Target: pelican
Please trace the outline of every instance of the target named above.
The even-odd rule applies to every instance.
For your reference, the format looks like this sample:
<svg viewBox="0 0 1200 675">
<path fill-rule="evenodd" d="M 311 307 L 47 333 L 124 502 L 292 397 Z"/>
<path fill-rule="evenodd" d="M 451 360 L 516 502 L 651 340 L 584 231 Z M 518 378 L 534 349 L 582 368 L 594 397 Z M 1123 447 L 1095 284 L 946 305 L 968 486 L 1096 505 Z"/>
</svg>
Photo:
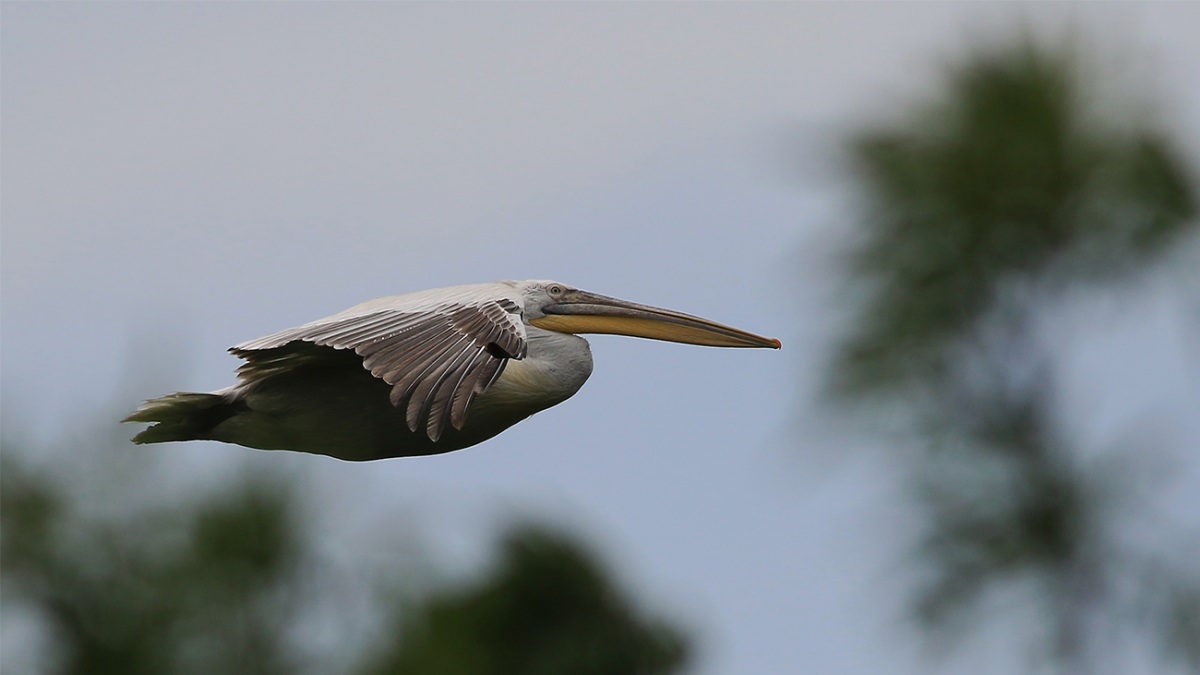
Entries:
<svg viewBox="0 0 1200 675">
<path fill-rule="evenodd" d="M 531 280 L 457 286 L 371 300 L 331 316 L 237 345 L 228 351 L 246 362 L 237 369 L 237 384 L 211 393 L 179 392 L 145 402 L 123 421 L 155 423 L 132 438 L 136 444 L 209 439 L 261 449 L 287 449 L 355 461 L 438 454 L 479 444 L 530 416 L 572 397 L 590 376 L 593 365 L 589 344 L 578 333 L 616 334 L 708 346 L 781 348 L 781 342 L 688 314 L 625 301 L 573 288 L 557 282 Z"/>
</svg>

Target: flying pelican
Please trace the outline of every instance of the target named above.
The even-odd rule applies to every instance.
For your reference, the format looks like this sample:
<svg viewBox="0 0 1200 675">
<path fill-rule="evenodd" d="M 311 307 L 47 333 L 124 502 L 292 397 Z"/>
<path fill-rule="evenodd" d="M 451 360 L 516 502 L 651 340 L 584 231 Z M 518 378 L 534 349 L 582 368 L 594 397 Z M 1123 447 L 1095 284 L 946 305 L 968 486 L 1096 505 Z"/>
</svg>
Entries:
<svg viewBox="0 0 1200 675">
<path fill-rule="evenodd" d="M 155 422 L 132 439 L 137 443 L 195 440 L 214 440 L 262 449 L 288 449 L 354 461 L 436 454 L 476 445 L 520 421 L 571 397 L 589 377 L 593 366 L 589 344 L 576 333 L 607 333 L 710 346 L 780 348 L 781 342 L 687 314 L 611 298 L 550 281 L 503 281 L 495 283 L 457 286 L 371 300 L 331 316 L 237 345 L 228 351 L 246 361 L 237 371 L 238 383 L 211 393 L 179 392 L 145 402 L 123 422 Z"/>
</svg>

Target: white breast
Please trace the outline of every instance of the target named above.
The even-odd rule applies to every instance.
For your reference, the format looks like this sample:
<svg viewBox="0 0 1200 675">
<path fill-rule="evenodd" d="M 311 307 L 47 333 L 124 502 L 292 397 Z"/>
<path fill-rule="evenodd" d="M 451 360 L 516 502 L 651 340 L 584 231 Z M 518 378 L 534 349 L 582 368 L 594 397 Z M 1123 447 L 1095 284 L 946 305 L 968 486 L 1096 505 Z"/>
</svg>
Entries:
<svg viewBox="0 0 1200 675">
<path fill-rule="evenodd" d="M 593 365 L 590 348 L 586 340 L 577 336 L 527 326 L 529 349 L 525 359 L 508 361 L 501 376 L 490 389 L 475 401 L 471 417 L 495 414 L 527 416 L 562 402 L 577 392 L 591 374 Z"/>
</svg>

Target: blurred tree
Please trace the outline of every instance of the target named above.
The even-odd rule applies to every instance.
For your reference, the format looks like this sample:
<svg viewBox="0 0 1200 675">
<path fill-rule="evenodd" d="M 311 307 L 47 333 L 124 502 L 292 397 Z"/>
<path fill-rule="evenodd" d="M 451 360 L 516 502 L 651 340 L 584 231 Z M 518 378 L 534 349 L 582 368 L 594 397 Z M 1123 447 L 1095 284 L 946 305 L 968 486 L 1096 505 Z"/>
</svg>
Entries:
<svg viewBox="0 0 1200 675">
<path fill-rule="evenodd" d="M 287 491 L 260 479 L 244 481 L 203 503 L 158 504 L 153 510 L 115 514 L 84 511 L 82 501 L 52 477 L 34 472 L 6 447 L 0 460 L 1 563 L 6 612 L 22 609 L 39 617 L 50 635 L 44 636 L 51 672 L 125 675 L 175 673 L 290 673 L 298 671 L 287 646 L 287 616 L 291 594 L 296 591 L 300 542 Z"/>
<path fill-rule="evenodd" d="M 914 604 L 919 618 L 930 628 L 951 628 L 989 592 L 1023 586 L 1046 622 L 1050 656 L 1065 669 L 1087 673 L 1104 643 L 1097 619 L 1140 627 L 1192 667 L 1200 670 L 1200 587 L 1194 563 L 1181 566 L 1152 552 L 1120 544 L 1112 529 L 1115 507 L 1136 498 L 1128 463 L 1089 461 L 1057 421 L 1054 355 L 1038 317 L 1066 289 L 1109 283 L 1144 268 L 1196 227 L 1197 190 L 1174 144 L 1147 123 L 1109 118 L 1074 56 L 1026 42 L 978 53 L 948 72 L 944 91 L 898 124 L 873 128 L 854 136 L 850 149 L 864 211 L 864 236 L 851 260 L 850 272 L 863 291 L 858 317 L 831 365 L 832 400 L 864 407 L 877 419 L 913 419 L 924 451 L 906 461 L 927 521 L 919 551 L 930 573 Z"/>
<path fill-rule="evenodd" d="M 157 488 L 162 476 L 145 451 L 120 441 L 116 447 L 47 449 L 35 454 L 11 446 L 7 427 L 0 462 L 0 560 L 4 603 L 0 609 L 6 635 L 0 670 L 5 673 L 60 673 L 73 675 L 280 674 L 345 672 L 490 674 L 495 673 L 667 673 L 683 661 L 684 643 L 678 632 L 658 624 L 642 625 L 589 556 L 564 536 L 524 525 L 509 535 L 500 567 L 482 586 L 459 590 L 453 586 L 432 596 L 413 614 L 413 597 L 427 580 L 403 576 L 395 567 L 356 574 L 320 555 L 302 516 L 295 482 L 243 472 L 241 478 L 184 496 Z M 322 648 L 310 639 L 315 622 L 340 634 Z M 104 438 L 102 426 L 81 437 Z M 31 462 L 55 455 L 70 461 Z"/>
<path fill-rule="evenodd" d="M 396 649 L 363 672 L 367 675 L 418 673 L 429 675 L 645 675 L 676 672 L 685 662 L 685 641 L 677 631 L 658 622 L 646 623 L 634 615 L 588 555 L 560 535 L 528 525 L 510 533 L 502 546 L 503 555 L 493 571 L 479 583 L 434 597 L 399 627 Z"/>
</svg>

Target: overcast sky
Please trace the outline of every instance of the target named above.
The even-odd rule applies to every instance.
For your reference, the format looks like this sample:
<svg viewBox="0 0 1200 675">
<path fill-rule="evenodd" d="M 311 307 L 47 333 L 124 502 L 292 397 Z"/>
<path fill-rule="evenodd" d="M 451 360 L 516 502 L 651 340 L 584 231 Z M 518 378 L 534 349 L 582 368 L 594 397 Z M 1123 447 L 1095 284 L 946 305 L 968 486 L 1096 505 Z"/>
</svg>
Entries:
<svg viewBox="0 0 1200 675">
<path fill-rule="evenodd" d="M 941 66 L 974 42 L 1018 28 L 1088 37 L 1114 71 L 1163 103 L 1160 116 L 1200 150 L 1200 4 L 771 3 L 767 4 L 7 3 L 3 4 L 2 181 L 3 398 L 5 422 L 50 440 L 69 419 L 175 390 L 211 390 L 232 382 L 232 344 L 341 310 L 370 297 L 501 278 L 549 278 L 605 294 L 694 313 L 784 340 L 783 351 L 719 350 L 604 336 L 593 338 L 596 372 L 578 396 L 474 448 L 443 456 L 362 464 L 204 443 L 145 448 L 187 468 L 251 463 L 313 472 L 317 498 L 353 523 L 330 537 L 361 540 L 403 522 L 425 534 L 447 567 L 469 567 L 513 513 L 550 517 L 584 536 L 648 605 L 694 629 L 700 642 L 696 674 L 928 672 L 912 636 L 899 629 L 903 546 L 913 528 L 893 476 L 806 407 L 837 320 L 832 251 L 850 223 L 835 150 L 844 131 L 927 90 Z M 1183 357 L 1200 353 L 1179 312 L 1196 296 L 1151 285 L 1124 298 L 1124 322 L 1090 343 L 1087 320 L 1063 326 L 1079 336 L 1076 387 L 1115 432 L 1151 408 L 1167 420 L 1168 446 L 1200 448 L 1198 425 L 1184 421 L 1200 404 L 1200 372 Z M 983 643 L 969 653 L 1008 673 L 1015 661 L 1003 644 Z M 159 370 L 154 390 L 129 391 L 137 358 Z M 1147 349 L 1147 335 L 1168 336 Z M 1104 398 L 1113 388 L 1137 394 Z"/>
</svg>

